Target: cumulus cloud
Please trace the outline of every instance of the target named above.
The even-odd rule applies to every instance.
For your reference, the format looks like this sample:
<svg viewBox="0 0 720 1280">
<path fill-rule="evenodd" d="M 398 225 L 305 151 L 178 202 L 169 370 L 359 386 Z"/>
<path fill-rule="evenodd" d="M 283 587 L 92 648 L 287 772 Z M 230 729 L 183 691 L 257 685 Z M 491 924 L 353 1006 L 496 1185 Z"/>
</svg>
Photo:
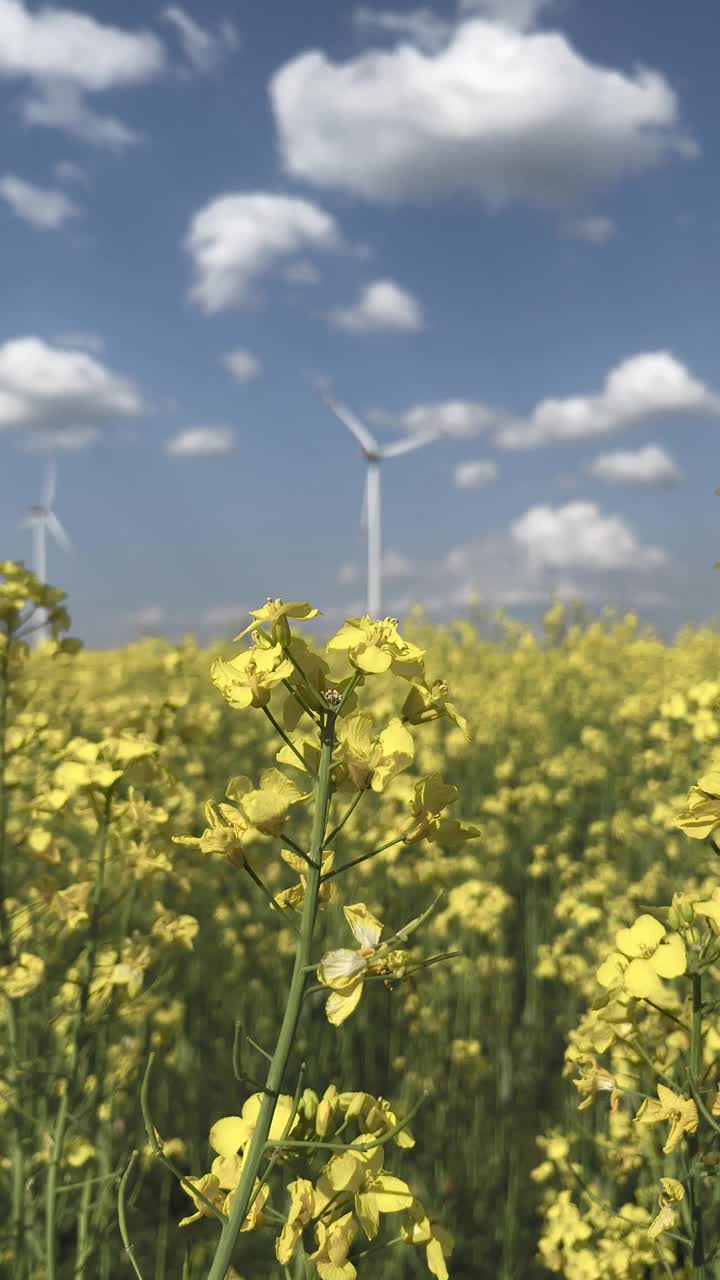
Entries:
<svg viewBox="0 0 720 1280">
<path fill-rule="evenodd" d="M 228 194 L 214 199 L 194 215 L 183 245 L 193 261 L 195 280 L 190 296 L 206 313 L 215 313 L 228 306 L 245 304 L 249 301 L 251 286 L 256 277 L 276 265 L 278 261 L 299 251 L 338 251 L 342 246 L 342 240 L 334 218 L 316 205 L 302 198 L 255 192 Z"/>
<path fill-rule="evenodd" d="M 653 570 L 667 563 L 666 553 L 660 548 L 642 546 L 632 532 L 618 516 L 603 517 L 595 504 L 577 500 L 557 509 L 547 505 L 534 506 L 510 525 L 511 537 L 527 551 L 530 567 L 545 568 L 599 570 Z"/>
<path fill-rule="evenodd" d="M 532 26 L 544 11 L 554 7 L 558 0 L 459 0 L 458 12 L 462 16 L 473 16 L 484 17 L 520 30 L 525 30 Z"/>
<path fill-rule="evenodd" d="M 222 427 L 201 427 L 186 430 L 171 438 L 166 444 L 166 452 L 175 456 L 195 456 L 223 454 L 231 451 L 234 447 L 233 431 Z"/>
<path fill-rule="evenodd" d="M 240 39 L 235 27 L 229 22 L 223 22 L 214 33 L 202 28 L 182 7 L 173 5 L 164 8 L 162 17 L 174 26 L 186 57 L 194 70 L 199 73 L 209 73 L 217 67 L 226 53 L 239 47 Z"/>
<path fill-rule="evenodd" d="M 389 549 L 383 554 L 382 561 L 382 573 L 385 578 L 407 578 L 413 571 L 413 565 L 408 559 L 395 550 Z"/>
<path fill-rule="evenodd" d="M 500 429 L 494 441 L 500 448 L 518 450 L 559 441 L 580 440 L 611 432 L 635 423 L 675 413 L 706 415 L 720 415 L 720 397 L 691 375 L 688 369 L 667 350 L 639 354 L 628 358 L 608 372 L 602 392 L 590 395 L 543 400 L 536 406 L 527 422 L 521 421 Z"/>
<path fill-rule="evenodd" d="M 259 376 L 261 369 L 261 361 L 248 350 L 239 349 L 226 355 L 223 362 L 227 370 L 241 383 L 248 382 Z"/>
<path fill-rule="evenodd" d="M 374 9 L 366 5 L 359 5 L 353 11 L 353 23 L 359 31 L 373 31 L 392 37 L 408 38 L 421 48 L 435 50 L 447 41 L 452 29 L 450 24 L 437 16 L 433 11 L 427 8 L 420 8 L 404 13 Z"/>
<path fill-rule="evenodd" d="M 238 625 L 243 624 L 248 611 L 239 605 L 231 604 L 225 604 L 207 608 L 201 615 L 200 622 L 203 626 L 235 629 Z"/>
<path fill-rule="evenodd" d="M 87 172 L 81 166 L 69 161 L 58 161 L 54 166 L 54 172 L 57 178 L 62 181 L 77 182 L 85 186 L 89 186 L 89 180 Z"/>
<path fill-rule="evenodd" d="M 7 174 L 0 177 L 0 197 L 6 202 L 16 215 L 39 230 L 58 229 L 67 219 L 81 214 L 81 208 L 62 191 L 38 186 L 12 174 Z"/>
<path fill-rule="evenodd" d="M 129 611 L 123 619 L 133 627 L 143 631 L 153 631 L 161 626 L 167 617 L 165 609 L 157 605 L 150 605 Z"/>
<path fill-rule="evenodd" d="M 469 438 L 497 428 L 511 420 L 509 415 L 478 402 L 454 400 L 434 403 L 420 403 L 400 413 L 391 413 L 376 409 L 369 410 L 368 419 L 379 426 L 398 427 L 412 435 L 435 434 L 452 438 Z"/>
<path fill-rule="evenodd" d="M 358 300 L 348 308 L 338 308 L 331 312 L 331 321 L 336 328 L 355 333 L 366 333 L 384 330 L 419 331 L 422 327 L 423 319 L 420 305 L 413 295 L 391 280 L 384 279 L 372 282 L 363 289 Z"/>
<path fill-rule="evenodd" d="M 113 117 L 98 114 L 85 102 L 84 94 L 135 84 L 156 76 L 165 66 L 164 48 L 156 36 L 146 31 L 130 32 L 68 8 L 43 7 L 32 12 L 22 0 L 0 0 L 0 79 L 29 80 L 33 87 L 33 93 L 20 104 L 21 117 L 30 124 L 59 128 L 88 142 L 122 147 L 138 136 Z"/>
<path fill-rule="evenodd" d="M 671 488 L 679 483 L 681 472 L 667 452 L 660 446 L 650 444 L 634 452 L 620 451 L 599 455 L 590 466 L 590 473 L 597 478 L 614 483 L 642 486 L 650 488 Z"/>
<path fill-rule="evenodd" d="M 615 224 L 609 217 L 598 215 L 571 220 L 567 225 L 568 234 L 596 245 L 605 244 L 615 233 Z"/>
<path fill-rule="evenodd" d="M 360 576 L 360 572 L 357 566 L 351 563 L 346 563 L 340 566 L 337 577 L 337 580 L 340 585 L 349 585 L 357 581 Z"/>
<path fill-rule="evenodd" d="M 86 352 L 54 346 L 37 337 L 15 338 L 0 345 L 0 429 L 15 429 L 50 433 L 62 445 L 63 433 L 67 441 L 71 432 L 97 430 L 111 420 L 138 417 L 145 409 L 140 395 L 130 381 L 113 373 Z"/>
<path fill-rule="evenodd" d="M 491 461 L 468 461 L 458 464 L 454 469 L 453 475 L 455 486 L 459 488 L 477 488 L 495 479 L 497 474 L 497 466 Z"/>
<path fill-rule="evenodd" d="M 284 273 L 285 277 L 290 283 L 306 285 L 310 285 L 318 283 L 320 279 L 320 275 L 316 268 L 310 262 L 300 259 L 295 262 L 289 264 Z"/>
<path fill-rule="evenodd" d="M 316 48 L 292 58 L 273 74 L 269 88 L 284 169 L 294 178 L 387 203 L 473 194 L 493 212 L 515 202 L 557 209 L 626 178 L 646 171 L 676 155 L 695 156 L 699 148 L 680 129 L 677 97 L 662 73 L 640 66 L 631 73 L 591 62 L 574 49 L 564 33 L 522 29 L 517 11 L 515 26 L 497 17 L 510 9 L 497 1 L 490 16 L 470 17 L 457 25 L 444 47 L 429 51 L 405 41 L 388 50 L 370 50 L 344 62 L 334 62 Z M 540 6 L 534 5 L 524 6 L 527 18 L 536 15 Z"/>
</svg>

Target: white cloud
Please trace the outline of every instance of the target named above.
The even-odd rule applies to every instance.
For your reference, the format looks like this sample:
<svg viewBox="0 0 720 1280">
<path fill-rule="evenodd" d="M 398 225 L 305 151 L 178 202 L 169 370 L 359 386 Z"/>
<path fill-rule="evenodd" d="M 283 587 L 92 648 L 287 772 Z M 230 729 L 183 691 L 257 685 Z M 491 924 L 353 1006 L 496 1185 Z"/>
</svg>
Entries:
<svg viewBox="0 0 720 1280">
<path fill-rule="evenodd" d="M 84 428 L 65 427 L 61 426 L 51 431 L 41 430 L 35 431 L 27 437 L 25 444 L 27 450 L 34 452 L 53 451 L 76 451 L 87 447 L 101 437 L 99 429 L 90 427 Z"/>
<path fill-rule="evenodd" d="M 261 361 L 248 350 L 239 349 L 226 355 L 223 362 L 228 371 L 240 382 L 244 383 L 252 380 L 258 376 L 261 370 Z"/>
<path fill-rule="evenodd" d="M 0 79 L 31 80 L 35 94 L 20 104 L 21 114 L 27 123 L 60 128 L 90 142 L 123 146 L 137 136 L 112 117 L 98 115 L 84 102 L 83 93 L 107 90 L 148 80 L 163 70 L 165 58 L 163 44 L 148 31 L 130 32 L 71 9 L 46 6 L 31 12 L 22 0 L 0 0 Z"/>
<path fill-rule="evenodd" d="M 439 17 L 430 9 L 422 8 L 403 13 L 373 9 L 365 5 L 358 5 L 353 12 L 353 23 L 359 30 L 383 32 L 390 36 L 407 37 L 420 47 L 432 50 L 436 49 L 446 42 L 452 30 L 451 25 Z"/>
<path fill-rule="evenodd" d="M 57 178 L 63 181 L 78 182 L 85 186 L 89 186 L 89 179 L 86 170 L 73 162 L 67 161 L 59 161 L 54 166 L 54 171 Z"/>
<path fill-rule="evenodd" d="M 30 336 L 11 340 L 0 345 L 0 430 L 12 428 L 48 432 L 61 439 L 61 434 L 100 428 L 109 420 L 137 417 L 144 411 L 141 397 L 130 381 L 116 375 L 85 352 L 54 347 L 40 338 Z"/>
<path fill-rule="evenodd" d="M 497 22 L 522 30 L 527 29 L 533 25 L 544 10 L 554 7 L 558 0 L 459 0 L 458 12 L 462 16 L 474 16 L 485 17 Z"/>
<path fill-rule="evenodd" d="M 331 320 L 335 327 L 349 332 L 362 333 L 390 330 L 419 331 L 422 327 L 422 309 L 414 296 L 391 280 L 377 280 L 364 287 L 357 302 L 348 308 L 337 308 L 331 314 Z"/>
<path fill-rule="evenodd" d="M 453 475 L 455 486 L 459 488 L 477 488 L 495 479 L 497 474 L 497 466 L 491 461 L 469 461 L 456 465 Z"/>
<path fill-rule="evenodd" d="M 681 475 L 680 471 L 670 456 L 659 446 L 650 444 L 634 452 L 625 452 L 619 451 L 600 455 L 591 463 L 590 472 L 595 477 L 612 482 L 657 488 L 672 487 L 678 483 Z"/>
<path fill-rule="evenodd" d="M 185 55 L 195 71 L 202 73 L 208 73 L 215 69 L 226 52 L 239 47 L 240 39 L 235 27 L 229 22 L 222 23 L 216 33 L 211 33 L 203 28 L 179 6 L 167 6 L 161 16 L 175 27 Z"/>
<path fill-rule="evenodd" d="M 334 63 L 318 48 L 291 58 L 271 78 L 269 88 L 284 169 L 295 178 L 388 203 L 450 196 L 469 191 L 495 212 L 513 202 L 558 208 L 628 176 L 642 173 L 674 155 L 697 155 L 698 147 L 680 132 L 677 96 L 662 74 L 641 66 L 631 73 L 588 62 L 559 31 L 522 31 L 497 20 L 500 5 L 494 5 L 494 20 L 472 18 L 458 24 L 446 46 L 432 53 L 403 42 L 390 50 L 371 50 L 343 63 Z"/>
<path fill-rule="evenodd" d="M 526 549 L 530 566 L 534 568 L 575 568 L 595 571 L 610 570 L 651 570 L 667 564 L 666 553 L 660 548 L 642 546 L 620 517 L 603 517 L 594 503 L 575 501 L 557 509 L 544 504 L 535 506 L 510 524 L 511 535 L 515 542 Z"/>
<path fill-rule="evenodd" d="M 567 224 L 567 230 L 569 234 L 593 244 L 604 244 L 615 234 L 615 224 L 609 217 L 598 215 L 576 219 Z"/>
<path fill-rule="evenodd" d="M 196 280 L 189 296 L 208 313 L 214 313 L 228 306 L 248 303 L 251 283 L 257 276 L 275 265 L 277 260 L 302 250 L 337 251 L 343 246 L 335 219 L 316 205 L 301 198 L 256 192 L 248 194 L 230 194 L 218 197 L 199 210 L 192 219 L 184 244 L 193 261 Z"/>
<path fill-rule="evenodd" d="M 118 149 L 140 141 L 141 135 L 113 116 L 100 114 L 88 106 L 79 89 L 71 83 L 50 81 L 38 86 L 35 95 L 27 98 L 20 104 L 20 115 L 27 124 L 59 129 L 89 144 Z"/>
<path fill-rule="evenodd" d="M 28 223 L 41 230 L 58 229 L 68 218 L 80 215 L 81 208 L 63 192 L 38 186 L 11 174 L 5 174 L 0 179 L 0 197 L 5 200 L 15 214 Z"/>
<path fill-rule="evenodd" d="M 368 420 L 378 425 L 399 427 L 410 435 L 432 433 L 452 438 L 470 438 L 493 429 L 497 429 L 509 421 L 509 415 L 478 402 L 456 400 L 436 403 L 420 403 L 401 413 L 390 413 L 375 409 L 368 411 Z"/>
<path fill-rule="evenodd" d="M 238 626 L 243 626 L 248 611 L 239 605 L 230 604 L 211 607 L 204 611 L 200 619 L 201 625 L 212 627 L 229 627 L 234 629 Z"/>
<path fill-rule="evenodd" d="M 156 605 L 150 605 L 130 611 L 124 616 L 124 620 L 132 626 L 142 630 L 154 630 L 162 625 L 167 616 L 164 608 Z"/>
<path fill-rule="evenodd" d="M 413 566 L 410 561 L 395 550 L 389 549 L 384 553 L 382 560 L 382 574 L 384 578 L 404 578 L 410 576 L 413 571 Z"/>
<path fill-rule="evenodd" d="M 501 428 L 493 443 L 504 449 L 524 449 L 557 441 L 580 440 L 614 431 L 634 423 L 673 413 L 720 415 L 720 398 L 692 376 L 687 368 L 667 350 L 639 354 L 628 358 L 608 372 L 602 392 L 592 395 L 543 400 L 534 409 L 529 419 Z"/>
<path fill-rule="evenodd" d="M 166 445 L 166 451 L 170 454 L 176 456 L 194 456 L 223 454 L 231 451 L 234 447 L 233 433 L 230 429 L 217 427 L 202 427 L 185 430 L 169 440 Z"/>
<path fill-rule="evenodd" d="M 337 580 L 340 585 L 349 585 L 357 581 L 360 575 L 359 569 L 355 564 L 347 563 L 341 566 L 337 576 Z"/>
</svg>

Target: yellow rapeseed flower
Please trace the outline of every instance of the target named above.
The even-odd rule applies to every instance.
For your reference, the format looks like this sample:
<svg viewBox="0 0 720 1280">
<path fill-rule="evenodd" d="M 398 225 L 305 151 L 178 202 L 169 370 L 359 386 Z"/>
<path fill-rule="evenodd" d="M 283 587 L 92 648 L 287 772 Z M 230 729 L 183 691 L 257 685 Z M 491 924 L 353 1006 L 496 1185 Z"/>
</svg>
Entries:
<svg viewBox="0 0 720 1280">
<path fill-rule="evenodd" d="M 616 936 L 617 952 L 611 954 L 596 972 L 597 980 L 608 989 L 622 985 L 629 994 L 638 998 L 652 999 L 656 1004 L 665 997 L 665 991 L 659 979 L 679 977 L 688 970 L 685 944 L 678 933 L 667 934 L 665 927 L 649 914 L 642 914 L 630 928 L 620 930 Z"/>
<path fill-rule="evenodd" d="M 349 781 L 357 788 L 382 792 L 389 781 L 412 763 L 414 756 L 414 744 L 412 736 L 398 718 L 393 718 L 377 737 L 373 738 L 373 718 L 368 712 L 356 712 L 337 724 L 338 747 L 335 754 L 347 768 Z"/>
<path fill-rule="evenodd" d="M 347 1257 L 356 1231 L 356 1225 L 352 1212 L 349 1212 L 327 1224 L 321 1220 L 315 1226 L 317 1248 L 307 1259 L 315 1263 L 320 1280 L 356 1280 L 357 1270 Z"/>
<path fill-rule="evenodd" d="M 424 838 L 431 842 L 455 845 L 482 835 L 481 829 L 471 824 L 467 824 L 443 816 L 443 811 L 458 798 L 458 787 L 443 783 L 439 774 L 435 773 L 422 779 L 415 785 L 410 807 L 413 819 L 404 832 L 405 843 L 412 843 Z"/>
<path fill-rule="evenodd" d="M 660 1177 L 661 1191 L 659 1197 L 659 1211 L 647 1231 L 648 1236 L 652 1239 L 656 1239 L 662 1232 L 670 1229 L 676 1224 L 677 1214 L 674 1206 L 684 1199 L 685 1193 L 682 1183 L 672 1177 Z"/>
<path fill-rule="evenodd" d="M 425 651 L 405 640 L 399 635 L 397 619 L 389 618 L 374 622 L 368 614 L 361 617 L 348 619 L 326 645 L 327 651 L 347 651 L 349 662 L 358 670 L 367 674 L 379 674 L 390 669 L 393 673 L 409 680 L 418 677 L 424 679 L 423 663 Z"/>
<path fill-rule="evenodd" d="M 211 1128 L 209 1138 L 210 1145 L 217 1154 L 226 1158 L 233 1158 L 249 1142 L 254 1131 L 264 1094 L 259 1092 L 250 1096 L 243 1105 L 240 1116 L 231 1115 L 218 1120 Z M 277 1101 L 268 1137 L 270 1141 L 276 1141 L 280 1139 L 292 1113 L 293 1099 L 288 1095 L 281 1095 Z M 294 1130 L 298 1122 L 298 1117 L 296 1116 L 289 1132 Z"/>
<path fill-rule="evenodd" d="M 658 1101 L 651 1099 L 644 1099 L 633 1122 L 652 1124 L 664 1121 L 670 1121 L 671 1126 L 667 1141 L 663 1148 L 664 1154 L 669 1154 L 680 1142 L 685 1133 L 694 1134 L 698 1127 L 698 1113 L 695 1101 L 683 1097 L 662 1084 L 657 1084 Z"/>
<path fill-rule="evenodd" d="M 386 952 L 375 959 L 383 926 L 362 902 L 344 907 L 344 914 L 351 929 L 360 946 L 356 951 L 344 948 L 333 950 L 325 955 L 318 966 L 317 975 L 320 982 L 332 990 L 326 1004 L 327 1019 L 333 1025 L 338 1026 L 347 1019 L 357 1006 L 362 994 L 364 978 L 369 972 L 401 975 L 404 968 L 404 957 L 401 951 Z"/>
<path fill-rule="evenodd" d="M 675 825 L 681 829 L 692 839 L 703 839 L 710 837 L 717 846 L 714 834 L 720 826 L 720 770 L 711 770 L 700 778 L 698 784 L 691 787 L 688 793 L 686 808 L 676 815 Z M 720 841 L 720 832 L 716 838 Z"/>
<path fill-rule="evenodd" d="M 418 725 L 446 717 L 455 723 L 467 740 L 471 740 L 467 721 L 447 698 L 449 691 L 447 683 L 438 679 L 430 686 L 413 682 L 402 708 L 402 718 L 409 723 Z"/>
<path fill-rule="evenodd" d="M 211 663 L 210 675 L 213 683 L 232 708 L 244 709 L 250 706 L 261 708 L 267 706 L 274 688 L 292 675 L 294 670 L 292 662 L 283 656 L 281 644 L 276 644 L 267 648 L 255 647 L 244 650 L 228 661 L 218 657 Z"/>
<path fill-rule="evenodd" d="M 265 605 L 258 609 L 249 611 L 251 616 L 254 620 L 238 635 L 234 637 L 234 641 L 241 639 L 260 623 L 266 622 L 270 623 L 272 642 L 287 645 L 291 635 L 287 618 L 302 621 L 309 620 L 319 615 L 320 611 L 305 602 L 284 602 L 281 598 L 273 599 L 268 597 Z"/>
</svg>

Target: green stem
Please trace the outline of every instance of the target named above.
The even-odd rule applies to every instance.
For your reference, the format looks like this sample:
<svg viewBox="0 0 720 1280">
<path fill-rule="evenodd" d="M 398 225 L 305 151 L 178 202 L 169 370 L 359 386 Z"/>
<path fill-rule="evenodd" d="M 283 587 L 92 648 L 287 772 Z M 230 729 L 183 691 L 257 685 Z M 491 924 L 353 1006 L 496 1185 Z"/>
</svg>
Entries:
<svg viewBox="0 0 720 1280">
<path fill-rule="evenodd" d="M 341 820 L 333 829 L 323 843 L 323 851 L 330 846 L 337 835 L 351 816 L 360 800 L 367 790 L 366 788 L 361 788 L 356 791 L 355 796 Z"/>
<path fill-rule="evenodd" d="M 303 769 L 307 772 L 307 765 L 302 754 L 282 728 L 267 706 L 263 706 L 264 713 L 277 732 L 298 759 Z"/>
<path fill-rule="evenodd" d="M 342 872 L 371 858 L 386 850 L 388 848 L 404 840 L 404 837 L 400 836 L 391 839 L 384 844 L 369 852 L 347 862 L 341 866 L 326 873 L 321 876 L 321 882 L 324 882 L 334 877 Z"/>
<path fill-rule="evenodd" d="M 690 1208 L 692 1228 L 692 1268 L 693 1280 L 706 1280 L 707 1276 L 705 1261 L 704 1233 L 702 1195 L 702 1171 L 700 1161 L 700 1133 L 699 1126 L 697 1132 L 688 1135 L 688 1147 L 690 1159 Z M 702 1057 L 702 977 L 700 973 L 692 973 L 692 1024 L 690 1054 L 690 1075 L 693 1080 L 699 1080 Z"/>
<path fill-rule="evenodd" d="M 282 1082 L 293 1045 L 302 1008 L 307 966 L 309 962 L 319 894 L 321 852 L 325 833 L 329 801 L 331 760 L 334 746 L 335 714 L 327 711 L 321 725 L 321 748 L 311 840 L 311 858 L 318 865 L 309 867 L 301 921 L 301 929 L 285 1011 L 254 1130 L 228 1220 L 225 1224 L 206 1280 L 224 1280 L 242 1226 L 246 1217 L 255 1182 L 263 1157 Z"/>
<path fill-rule="evenodd" d="M 134 1248 L 130 1241 L 126 1222 L 125 1191 L 135 1162 L 139 1154 L 137 1150 L 133 1150 L 128 1166 L 121 1179 L 118 1191 L 118 1218 L 120 1232 L 128 1259 L 138 1280 L 144 1280 L 134 1255 Z"/>
<path fill-rule="evenodd" d="M 57 1239 L 56 1208 L 59 1166 L 62 1157 L 70 1113 L 71 1098 L 76 1086 L 81 1049 L 92 980 L 99 943 L 99 910 L 103 892 L 108 832 L 112 802 L 112 793 L 108 790 L 98 833 L 98 868 L 93 894 L 89 931 L 89 941 L 87 965 L 81 989 L 78 1013 L 74 1029 L 69 1068 L 56 1119 L 52 1151 L 48 1165 L 46 1192 L 46 1280 L 57 1280 Z"/>
<path fill-rule="evenodd" d="M 82 1184 L 76 1236 L 76 1260 L 73 1280 L 85 1280 L 86 1272 L 85 1265 L 88 1258 L 89 1221 L 93 1179 L 86 1179 Z"/>
</svg>

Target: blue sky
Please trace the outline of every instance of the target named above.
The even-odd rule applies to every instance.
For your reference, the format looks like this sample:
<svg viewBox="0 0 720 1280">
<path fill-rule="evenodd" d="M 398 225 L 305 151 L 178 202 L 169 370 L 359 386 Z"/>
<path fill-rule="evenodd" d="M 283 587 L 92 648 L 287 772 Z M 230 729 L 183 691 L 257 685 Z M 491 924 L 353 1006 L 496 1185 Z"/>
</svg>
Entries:
<svg viewBox="0 0 720 1280">
<path fill-rule="evenodd" d="M 50 544 L 48 578 L 67 591 L 74 633 L 100 648 L 121 644 L 147 629 L 175 636 L 232 634 L 267 595 L 309 599 L 334 623 L 365 606 L 365 544 L 360 519 L 365 466 L 352 437 L 324 406 L 315 381 L 323 376 L 383 442 L 429 428 L 437 441 L 383 465 L 384 607 L 399 615 L 418 602 L 436 619 L 462 615 L 471 598 L 535 623 L 555 594 L 636 611 L 670 640 L 679 626 L 720 616 L 719 480 L 720 371 L 716 358 L 720 288 L 716 62 L 720 10 L 698 3 L 692 23 L 676 0 L 460 0 L 426 7 L 280 2 L 151 6 L 136 0 L 63 8 L 0 0 L 0 558 L 31 560 L 30 533 L 17 525 L 40 496 L 48 458 L 57 466 L 56 511 L 73 543 L 71 555 Z"/>
</svg>

